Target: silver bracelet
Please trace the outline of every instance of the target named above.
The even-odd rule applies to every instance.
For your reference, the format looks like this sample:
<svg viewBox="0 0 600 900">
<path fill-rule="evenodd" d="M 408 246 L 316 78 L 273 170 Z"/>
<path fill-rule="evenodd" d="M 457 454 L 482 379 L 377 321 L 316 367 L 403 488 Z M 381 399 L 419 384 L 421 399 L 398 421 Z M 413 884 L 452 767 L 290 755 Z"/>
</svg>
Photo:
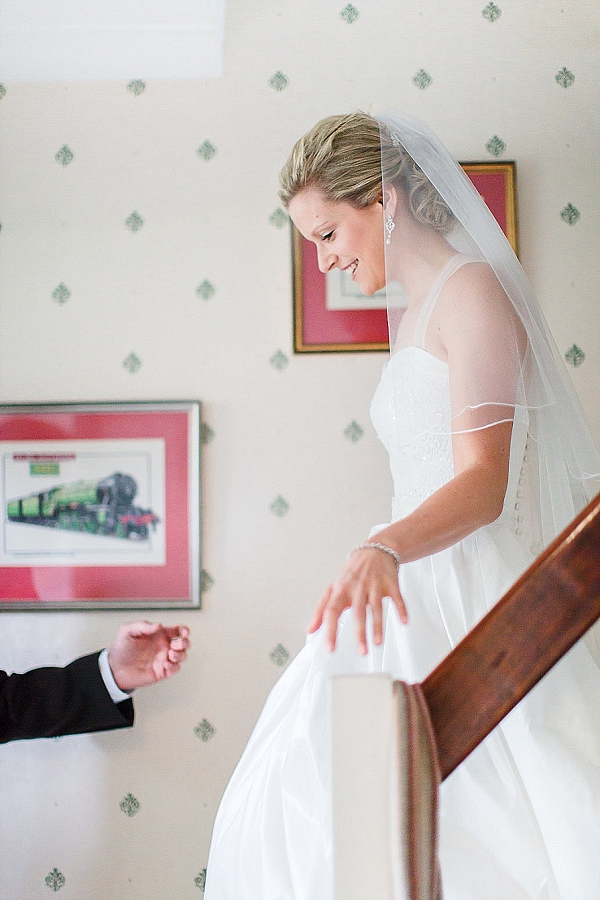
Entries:
<svg viewBox="0 0 600 900">
<path fill-rule="evenodd" d="M 397 568 L 399 569 L 402 563 L 400 555 L 393 549 L 379 542 L 365 542 L 358 545 L 349 552 L 348 557 L 357 550 L 370 549 L 377 549 L 387 554 L 393 558 L 396 563 Z"/>
</svg>

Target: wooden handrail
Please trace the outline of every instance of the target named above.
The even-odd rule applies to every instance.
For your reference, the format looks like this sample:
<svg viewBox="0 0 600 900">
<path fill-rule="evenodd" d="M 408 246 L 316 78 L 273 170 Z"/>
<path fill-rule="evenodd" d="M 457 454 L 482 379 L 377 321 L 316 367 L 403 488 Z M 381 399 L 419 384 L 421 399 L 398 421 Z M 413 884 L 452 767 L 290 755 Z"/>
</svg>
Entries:
<svg viewBox="0 0 600 900">
<path fill-rule="evenodd" d="M 546 673 L 600 617 L 600 496 L 599 494 L 540 556 L 507 593 L 421 684 L 430 713 L 437 742 L 442 778 L 447 777 Z"/>
</svg>

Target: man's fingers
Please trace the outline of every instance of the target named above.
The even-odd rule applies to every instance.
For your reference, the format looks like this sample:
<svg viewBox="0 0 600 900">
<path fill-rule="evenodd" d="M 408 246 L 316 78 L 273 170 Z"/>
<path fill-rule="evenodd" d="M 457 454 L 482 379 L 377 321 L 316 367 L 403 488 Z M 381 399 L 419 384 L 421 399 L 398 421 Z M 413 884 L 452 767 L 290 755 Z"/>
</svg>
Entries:
<svg viewBox="0 0 600 900">
<path fill-rule="evenodd" d="M 167 660 L 163 667 L 163 677 L 166 678 L 170 677 L 178 672 L 181 666 L 180 662 L 174 662 Z"/>
<path fill-rule="evenodd" d="M 183 641 L 187 640 L 189 633 L 189 629 L 187 626 L 179 625 L 173 626 L 165 627 L 165 632 L 171 642 L 179 639 Z"/>
<path fill-rule="evenodd" d="M 187 636 L 178 635 L 170 638 L 169 645 L 171 650 L 182 651 L 186 651 L 190 646 L 190 642 Z"/>
<path fill-rule="evenodd" d="M 142 620 L 123 626 L 123 631 L 129 634 L 130 637 L 139 637 L 156 633 L 163 626 L 159 623 Z"/>
</svg>

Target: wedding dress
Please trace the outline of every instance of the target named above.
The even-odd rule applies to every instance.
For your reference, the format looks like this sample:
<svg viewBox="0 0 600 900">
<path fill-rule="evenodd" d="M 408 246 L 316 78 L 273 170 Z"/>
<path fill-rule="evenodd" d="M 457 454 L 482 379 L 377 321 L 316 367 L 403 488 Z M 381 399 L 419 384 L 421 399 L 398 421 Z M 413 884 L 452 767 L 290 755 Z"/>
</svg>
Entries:
<svg viewBox="0 0 600 900">
<path fill-rule="evenodd" d="M 532 561 L 529 509 L 531 472 L 527 412 L 516 407 L 513 429 L 509 481 L 501 517 L 441 552 L 400 566 L 400 585 L 410 621 L 402 626 L 391 603 L 386 607 L 384 643 L 361 658 L 356 652 L 354 624 L 348 610 L 341 616 L 336 652 L 327 652 L 322 632 L 313 634 L 274 687 L 224 795 L 215 824 L 208 865 L 205 900 L 333 900 L 331 809 L 330 711 L 331 677 L 338 674 L 384 672 L 409 682 L 421 681 L 489 610 Z M 440 857 L 444 900 L 600 900 L 600 671 L 583 642 L 579 642 L 440 787 Z M 422 307 L 412 341 L 390 355 L 371 405 L 372 421 L 389 454 L 394 486 L 392 521 L 404 517 L 453 476 L 448 366 L 423 348 L 427 323 L 444 282 L 471 259 L 458 254 L 448 262 Z"/>
</svg>

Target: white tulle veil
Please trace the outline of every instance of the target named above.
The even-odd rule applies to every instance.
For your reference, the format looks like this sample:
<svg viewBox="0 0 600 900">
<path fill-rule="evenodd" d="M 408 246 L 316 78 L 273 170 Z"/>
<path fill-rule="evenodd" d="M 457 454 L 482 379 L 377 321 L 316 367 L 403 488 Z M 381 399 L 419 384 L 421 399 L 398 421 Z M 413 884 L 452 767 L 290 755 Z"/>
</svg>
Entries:
<svg viewBox="0 0 600 900">
<path fill-rule="evenodd" d="M 490 264 L 512 307 L 496 315 L 491 325 L 483 321 L 470 324 L 478 340 L 458 385 L 452 385 L 450 432 L 485 427 L 510 418 L 527 433 L 522 468 L 514 475 L 527 483 L 529 520 L 526 531 L 534 554 L 550 542 L 600 490 L 600 458 L 583 417 L 575 391 L 524 272 L 505 235 L 468 177 L 426 124 L 404 115 L 379 115 L 382 156 L 382 179 L 385 193 L 386 185 L 395 179 L 396 187 L 410 192 L 410 174 L 398 174 L 397 156 L 408 154 L 453 214 L 454 225 L 444 237 L 460 252 Z M 400 252 L 393 231 L 386 249 L 389 336 L 392 355 L 395 351 L 399 320 L 396 286 L 391 277 L 397 268 L 393 254 Z M 514 309 L 527 336 L 525 352 L 515 332 Z"/>
</svg>

